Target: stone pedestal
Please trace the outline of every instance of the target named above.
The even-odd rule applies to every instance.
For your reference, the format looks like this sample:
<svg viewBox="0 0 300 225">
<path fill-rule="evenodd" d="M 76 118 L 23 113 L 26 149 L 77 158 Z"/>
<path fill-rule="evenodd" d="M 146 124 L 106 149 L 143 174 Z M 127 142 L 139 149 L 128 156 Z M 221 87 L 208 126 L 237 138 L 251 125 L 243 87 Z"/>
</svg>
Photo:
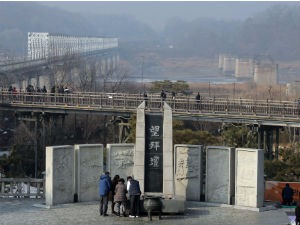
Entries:
<svg viewBox="0 0 300 225">
<path fill-rule="evenodd" d="M 135 145 L 133 144 L 107 144 L 107 169 L 110 173 L 113 179 L 114 175 L 118 175 L 126 180 L 127 176 L 132 176 L 133 174 L 134 158 L 134 153 Z"/>
<path fill-rule="evenodd" d="M 196 201 L 200 201 L 200 196 L 202 192 L 201 165 L 201 160 L 202 146 L 198 145 L 174 145 L 174 160 L 175 182 L 174 180 L 175 186 L 175 197 L 181 196 L 185 200 Z"/>
<path fill-rule="evenodd" d="M 75 167 L 75 175 L 76 173 L 74 184 L 75 182 L 75 191 L 78 195 L 78 202 L 90 201 L 94 201 L 99 198 L 98 189 L 98 183 L 99 177 L 103 172 L 103 144 L 84 144 L 82 145 L 75 145 L 75 156 L 76 160 Z"/>
<path fill-rule="evenodd" d="M 259 208 L 263 206 L 264 194 L 264 157 L 263 150 L 255 149 L 241 148 L 236 148 L 236 176 L 235 201 L 235 205 L 241 206 Z"/>
<path fill-rule="evenodd" d="M 234 168 L 235 163 L 234 148 L 225 147 L 219 146 L 208 146 L 206 149 L 206 179 L 205 198 L 206 202 L 218 203 L 229 204 L 233 204 L 234 189 L 235 183 L 234 175 L 235 167 Z"/>
<path fill-rule="evenodd" d="M 46 147 L 46 192 L 45 196 L 46 200 L 46 205 L 50 206 L 58 204 L 69 203 L 73 202 L 74 198 L 74 157 L 74 153 L 73 146 L 54 146 Z"/>
</svg>

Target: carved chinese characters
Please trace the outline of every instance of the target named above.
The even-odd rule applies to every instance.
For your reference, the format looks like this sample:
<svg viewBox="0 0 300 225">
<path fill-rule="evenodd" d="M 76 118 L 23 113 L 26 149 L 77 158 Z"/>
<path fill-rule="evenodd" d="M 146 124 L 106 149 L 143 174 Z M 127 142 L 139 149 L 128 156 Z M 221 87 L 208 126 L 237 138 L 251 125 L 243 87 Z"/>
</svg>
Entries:
<svg viewBox="0 0 300 225">
<path fill-rule="evenodd" d="M 145 192 L 162 192 L 163 182 L 163 128 L 162 123 L 163 125 L 163 119 L 162 115 L 146 115 L 146 125 L 145 130 L 146 128 L 145 149 Z"/>
<path fill-rule="evenodd" d="M 107 165 L 107 170 L 110 171 L 111 175 L 113 176 L 118 174 L 120 177 L 125 178 L 130 175 L 130 176 L 133 175 L 133 171 L 134 161 L 133 156 L 134 158 L 134 144 L 108 144 L 107 146 L 108 150 Z"/>
</svg>

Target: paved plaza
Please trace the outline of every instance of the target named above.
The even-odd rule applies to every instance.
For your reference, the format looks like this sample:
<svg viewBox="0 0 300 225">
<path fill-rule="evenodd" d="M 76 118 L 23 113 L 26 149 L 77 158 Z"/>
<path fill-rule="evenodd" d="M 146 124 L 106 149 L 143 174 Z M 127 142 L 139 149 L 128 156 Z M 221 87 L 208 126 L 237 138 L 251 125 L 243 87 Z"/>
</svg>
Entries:
<svg viewBox="0 0 300 225">
<path fill-rule="evenodd" d="M 186 225 L 190 224 L 197 225 L 279 225 L 285 225 L 289 223 L 286 211 L 292 213 L 292 209 L 276 209 L 262 212 L 258 212 L 246 210 L 236 209 L 228 207 L 204 206 L 198 202 L 186 202 L 186 211 L 184 215 L 163 215 L 162 220 L 158 220 L 158 216 L 153 216 L 153 221 L 149 221 L 145 215 L 139 218 L 118 217 L 110 215 L 106 217 L 99 216 L 98 202 L 79 203 L 58 205 L 50 209 L 34 206 L 43 206 L 45 199 L 5 199 L 0 199 L 0 225 L 74 225 L 93 225 L 100 224 L 104 225 L 133 224 L 151 224 Z"/>
</svg>

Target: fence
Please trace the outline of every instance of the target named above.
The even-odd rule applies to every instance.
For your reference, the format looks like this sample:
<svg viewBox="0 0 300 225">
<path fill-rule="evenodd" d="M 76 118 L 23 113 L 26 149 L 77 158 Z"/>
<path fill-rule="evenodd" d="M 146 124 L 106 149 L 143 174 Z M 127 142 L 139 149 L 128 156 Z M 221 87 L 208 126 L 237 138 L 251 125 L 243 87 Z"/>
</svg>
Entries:
<svg viewBox="0 0 300 225">
<path fill-rule="evenodd" d="M 24 178 L 0 178 L 0 197 L 14 197 L 21 198 L 25 197 L 40 198 L 44 198 L 45 188 L 45 181 L 44 179 Z"/>
</svg>

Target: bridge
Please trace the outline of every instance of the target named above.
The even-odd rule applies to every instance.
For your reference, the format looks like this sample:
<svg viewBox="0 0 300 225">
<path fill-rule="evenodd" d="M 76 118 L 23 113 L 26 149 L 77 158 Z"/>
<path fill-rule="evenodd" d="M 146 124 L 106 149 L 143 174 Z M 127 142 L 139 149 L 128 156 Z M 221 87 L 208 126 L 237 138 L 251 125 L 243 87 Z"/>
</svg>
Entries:
<svg viewBox="0 0 300 225">
<path fill-rule="evenodd" d="M 170 99 L 162 100 L 158 94 L 151 94 L 145 99 L 142 94 L 114 93 L 88 92 L 77 92 L 65 94 L 51 93 L 29 93 L 22 91 L 15 93 L 2 89 L 0 99 L 0 110 L 8 110 L 27 115 L 27 120 L 35 122 L 35 131 L 38 123 L 39 116 L 52 115 L 65 115 L 74 113 L 89 114 L 97 114 L 119 116 L 121 122 L 126 121 L 132 114 L 136 113 L 137 107 L 144 103 L 146 113 L 162 113 L 164 101 L 172 108 L 173 116 L 175 119 L 213 122 L 249 125 L 255 128 L 258 135 L 258 148 L 264 148 L 268 154 L 268 157 L 272 158 L 273 146 L 273 132 L 275 129 L 275 157 L 278 158 L 279 140 L 279 129 L 284 127 L 295 128 L 300 128 L 300 110 L 299 106 L 296 102 L 288 101 L 264 100 L 245 99 L 217 98 L 204 97 L 198 102 L 193 98 L 186 96 L 179 96 L 174 99 Z M 119 133 L 119 142 L 123 142 L 128 131 L 126 126 L 121 125 Z"/>
<path fill-rule="evenodd" d="M 15 86 L 25 88 L 29 84 L 41 87 L 44 85 L 48 88 L 54 85 L 54 75 L 49 73 L 49 69 L 53 67 L 62 65 L 67 62 L 74 62 L 80 57 L 88 58 L 97 57 L 101 64 L 103 74 L 104 72 L 116 66 L 118 59 L 117 51 L 118 51 L 118 38 L 98 37 L 80 37 L 46 33 L 28 32 L 28 53 L 26 58 L 4 62 L 0 62 L 0 75 L 5 76 L 9 83 L 10 84 L 14 83 Z"/>
<path fill-rule="evenodd" d="M 99 114 L 123 116 L 129 117 L 132 113 L 136 113 L 137 107 L 143 102 L 145 102 L 146 108 L 146 112 L 157 113 L 161 112 L 163 102 L 165 102 L 172 108 L 174 118 L 185 120 L 205 121 L 231 123 L 238 123 L 262 125 L 268 126 L 295 127 L 300 127 L 300 109 L 297 102 L 287 101 L 265 100 L 222 98 L 217 98 L 203 97 L 198 103 L 194 98 L 187 96 L 179 96 L 175 99 L 167 99 L 163 101 L 158 94 L 149 94 L 146 100 L 142 94 L 114 93 L 88 92 L 77 92 L 65 94 L 53 93 L 30 93 L 23 91 L 16 93 L 12 93 L 5 89 L 1 91 L 0 102 L 0 110 L 12 110 L 21 112 L 66 114 L 70 113 Z"/>
</svg>

